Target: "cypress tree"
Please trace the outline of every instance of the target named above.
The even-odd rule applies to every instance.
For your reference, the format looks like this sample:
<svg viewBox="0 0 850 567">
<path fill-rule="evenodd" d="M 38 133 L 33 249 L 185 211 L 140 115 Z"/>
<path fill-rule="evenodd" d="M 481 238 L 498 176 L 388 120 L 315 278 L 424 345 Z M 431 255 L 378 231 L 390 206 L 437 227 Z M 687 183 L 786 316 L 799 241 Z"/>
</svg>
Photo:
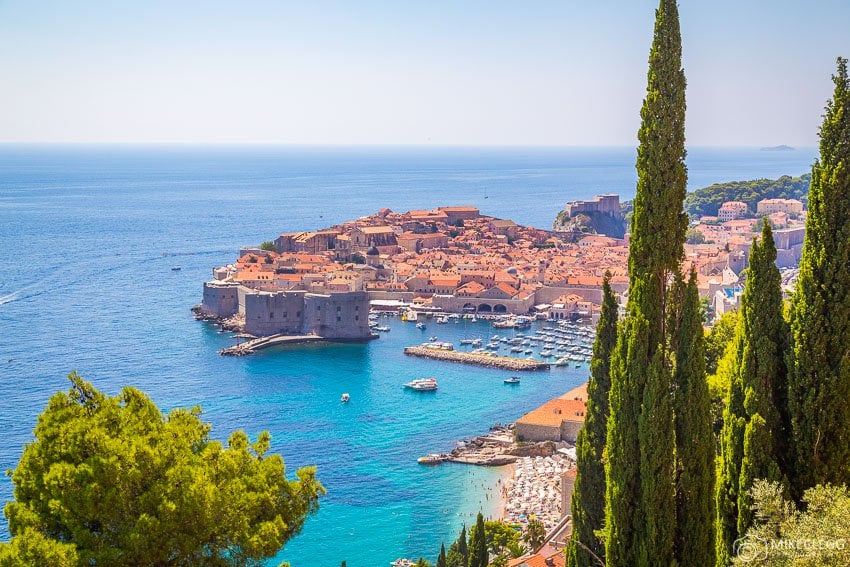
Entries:
<svg viewBox="0 0 850 567">
<path fill-rule="evenodd" d="M 671 393 L 672 371 L 668 349 L 668 287 L 682 260 L 687 218 L 682 209 L 686 184 L 684 137 L 685 79 L 681 66 L 681 41 L 676 0 L 661 0 L 656 15 L 654 35 L 649 61 L 647 94 L 642 107 L 637 163 L 638 181 L 631 227 L 629 266 L 630 281 L 628 314 L 612 357 L 610 407 L 607 444 L 606 482 L 606 561 L 609 567 L 672 563 L 674 559 L 674 535 L 676 528 L 674 478 L 674 432 Z"/>
<path fill-rule="evenodd" d="M 603 299 L 590 368 L 591 375 L 588 384 L 587 404 L 584 427 L 579 431 L 576 442 L 577 470 L 572 499 L 573 531 L 567 553 L 567 565 L 574 567 L 587 567 L 600 564 L 591 554 L 604 561 L 604 546 L 595 533 L 604 527 L 605 500 L 605 475 L 603 456 L 607 433 L 607 423 L 609 411 L 610 375 L 610 357 L 616 342 L 618 307 L 615 296 L 610 286 L 610 273 L 606 272 L 603 282 Z"/>
<path fill-rule="evenodd" d="M 485 527 L 482 513 L 480 511 L 477 516 L 476 525 L 471 534 L 471 539 L 469 549 L 469 567 L 487 567 L 489 563 L 488 547 L 487 545 Z"/>
<path fill-rule="evenodd" d="M 467 535 L 465 525 L 463 525 L 461 533 L 457 541 L 458 551 L 461 557 L 462 565 L 466 566 L 469 561 L 469 551 L 467 543 Z"/>
<path fill-rule="evenodd" d="M 750 489 L 757 478 L 775 481 L 783 481 L 782 469 L 788 461 L 786 441 L 788 433 L 786 356 L 789 330 L 782 314 L 781 276 L 775 264 L 776 251 L 770 223 L 765 221 L 760 242 L 753 240 L 745 289 L 741 301 L 741 315 L 737 337 L 737 361 L 738 375 L 734 377 L 727 402 L 728 425 L 724 423 L 723 442 L 723 463 L 720 483 L 723 492 L 718 494 L 718 556 L 720 564 L 729 564 L 734 540 L 746 534 L 752 522 Z"/>
<path fill-rule="evenodd" d="M 436 567 L 448 567 L 447 563 L 446 552 L 444 544 L 441 544 L 441 548 L 436 563 Z"/>
<path fill-rule="evenodd" d="M 850 484 L 850 330 L 850 87 L 846 59 L 838 58 L 838 71 L 833 77 L 835 86 L 833 99 L 828 102 L 820 132 L 820 157 L 813 165 L 805 238 L 796 293 L 792 301 L 791 324 L 794 349 L 789 362 L 789 402 L 792 424 L 792 446 L 797 450 L 792 484 L 795 497 L 800 498 L 804 490 L 817 484 Z"/>
<path fill-rule="evenodd" d="M 711 402 L 706 378 L 702 313 L 697 286 L 696 272 L 692 269 L 687 286 L 683 286 L 684 296 L 678 326 L 678 339 L 674 380 L 674 407 L 677 460 L 676 504 L 677 524 L 675 546 L 678 565 L 713 565 L 715 560 L 714 547 L 715 540 L 714 477 L 715 457 L 711 418 Z"/>
</svg>

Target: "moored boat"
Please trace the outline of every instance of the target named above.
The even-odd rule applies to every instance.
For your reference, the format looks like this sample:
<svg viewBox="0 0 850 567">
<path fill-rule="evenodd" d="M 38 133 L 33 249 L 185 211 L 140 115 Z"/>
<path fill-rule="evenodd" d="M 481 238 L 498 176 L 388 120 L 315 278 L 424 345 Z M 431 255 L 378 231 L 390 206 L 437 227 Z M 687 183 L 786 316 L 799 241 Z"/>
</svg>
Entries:
<svg viewBox="0 0 850 567">
<path fill-rule="evenodd" d="M 407 388 L 419 391 L 434 391 L 439 387 L 435 378 L 422 378 L 420 379 L 416 379 L 404 384 L 404 387 Z"/>
<path fill-rule="evenodd" d="M 428 465 L 438 464 L 444 462 L 449 456 L 445 454 L 432 453 L 425 456 L 417 458 L 417 461 L 419 464 Z"/>
</svg>

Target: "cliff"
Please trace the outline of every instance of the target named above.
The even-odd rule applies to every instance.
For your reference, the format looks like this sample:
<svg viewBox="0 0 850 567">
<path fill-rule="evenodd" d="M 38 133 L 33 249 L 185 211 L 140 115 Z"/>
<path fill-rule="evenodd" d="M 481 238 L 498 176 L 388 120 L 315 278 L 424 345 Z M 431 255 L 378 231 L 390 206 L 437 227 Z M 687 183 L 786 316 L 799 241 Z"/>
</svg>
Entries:
<svg viewBox="0 0 850 567">
<path fill-rule="evenodd" d="M 566 210 L 562 210 L 557 216 L 553 225 L 553 231 L 558 232 L 579 232 L 604 235 L 616 238 L 623 238 L 625 233 L 626 224 L 622 216 L 612 216 L 608 214 L 594 211 L 581 212 L 570 216 Z"/>
</svg>

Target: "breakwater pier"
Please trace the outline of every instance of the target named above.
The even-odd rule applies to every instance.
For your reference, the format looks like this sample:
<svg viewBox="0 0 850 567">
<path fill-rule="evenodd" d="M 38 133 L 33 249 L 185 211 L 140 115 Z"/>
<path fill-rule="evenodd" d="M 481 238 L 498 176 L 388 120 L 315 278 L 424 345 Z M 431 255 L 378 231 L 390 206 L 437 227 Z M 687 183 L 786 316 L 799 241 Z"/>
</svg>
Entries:
<svg viewBox="0 0 850 567">
<path fill-rule="evenodd" d="M 310 343 L 324 341 L 324 338 L 314 335 L 295 336 L 278 334 L 264 337 L 255 338 L 230 347 L 219 350 L 219 354 L 226 356 L 242 356 L 250 354 L 268 347 L 281 345 Z"/>
<path fill-rule="evenodd" d="M 548 370 L 550 367 L 549 363 L 537 360 L 523 359 L 464 352 L 421 346 L 411 346 L 404 349 L 406 355 L 445 361 L 479 365 L 480 366 L 516 371 L 531 371 Z"/>
</svg>

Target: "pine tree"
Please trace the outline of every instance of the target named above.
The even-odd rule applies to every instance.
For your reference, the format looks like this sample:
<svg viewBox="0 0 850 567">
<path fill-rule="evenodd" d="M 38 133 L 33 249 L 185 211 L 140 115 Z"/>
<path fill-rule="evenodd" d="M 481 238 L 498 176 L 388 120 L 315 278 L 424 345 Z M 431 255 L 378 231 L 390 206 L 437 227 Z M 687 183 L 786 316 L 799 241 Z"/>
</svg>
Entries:
<svg viewBox="0 0 850 567">
<path fill-rule="evenodd" d="M 798 282 L 791 309 L 791 324 L 794 349 L 789 361 L 789 403 L 792 425 L 792 446 L 797 450 L 792 484 L 795 497 L 800 498 L 805 489 L 823 483 L 850 484 L 850 330 L 850 86 L 846 59 L 839 58 L 833 99 L 828 102 L 820 132 L 820 156 L 813 166 L 805 237 Z"/>
<path fill-rule="evenodd" d="M 469 559 L 469 555 L 467 543 L 467 537 L 465 525 L 464 525 L 459 536 L 456 541 L 452 543 L 447 553 L 446 558 L 448 567 L 467 567 Z"/>
<path fill-rule="evenodd" d="M 489 563 L 488 547 L 487 545 L 485 527 L 482 513 L 480 511 L 477 516 L 476 524 L 473 530 L 471 530 L 469 550 L 469 558 L 468 563 L 469 567 L 487 567 Z"/>
<path fill-rule="evenodd" d="M 603 282 L 603 299 L 590 368 L 591 374 L 588 384 L 587 406 L 584 427 L 579 431 L 576 444 L 577 462 L 577 472 L 572 499 L 573 532 L 567 554 L 567 565 L 574 567 L 587 567 L 600 564 L 593 554 L 604 562 L 604 546 L 594 531 L 603 529 L 605 508 L 604 500 L 605 488 L 605 472 L 603 462 L 603 453 L 606 440 L 609 409 L 610 373 L 610 357 L 616 342 L 618 307 L 615 296 L 610 286 L 610 273 L 606 272 Z"/>
<path fill-rule="evenodd" d="M 682 259 L 687 219 L 682 208 L 685 195 L 686 177 L 684 140 L 685 80 L 681 65 L 681 41 L 676 0 L 661 0 L 656 16 L 653 44 L 650 52 L 647 93 L 642 109 L 637 163 L 638 181 L 631 227 L 629 266 L 630 284 L 627 317 L 612 357 L 610 407 L 607 444 L 606 483 L 606 564 L 612 567 L 672 563 L 674 558 L 673 540 L 676 527 L 674 481 L 674 432 L 671 393 L 671 353 L 667 352 L 669 283 L 678 271 Z"/>
<path fill-rule="evenodd" d="M 781 481 L 788 451 L 786 443 L 788 433 L 786 352 L 788 347 L 789 331 L 782 314 L 781 276 L 775 264 L 776 252 L 770 224 L 765 221 L 760 242 L 754 240 L 751 248 L 745 289 L 741 301 L 741 313 L 736 348 L 738 374 L 734 377 L 727 402 L 723 436 L 723 462 L 720 484 L 722 492 L 718 494 L 718 564 L 729 564 L 734 540 L 746 534 L 752 522 L 750 489 L 757 477 L 771 481 Z"/>
<path fill-rule="evenodd" d="M 448 567 L 447 563 L 446 552 L 444 544 L 441 544 L 441 548 L 436 563 L 436 567 Z"/>
<path fill-rule="evenodd" d="M 714 529 L 715 514 L 714 499 L 714 444 L 711 419 L 711 403 L 706 378 L 702 313 L 697 286 L 696 272 L 692 269 L 684 295 L 678 327 L 674 398 L 675 433 L 677 457 L 676 508 L 677 523 L 675 547 L 678 565 L 713 565 L 715 560 L 714 547 L 715 538 Z"/>
</svg>

